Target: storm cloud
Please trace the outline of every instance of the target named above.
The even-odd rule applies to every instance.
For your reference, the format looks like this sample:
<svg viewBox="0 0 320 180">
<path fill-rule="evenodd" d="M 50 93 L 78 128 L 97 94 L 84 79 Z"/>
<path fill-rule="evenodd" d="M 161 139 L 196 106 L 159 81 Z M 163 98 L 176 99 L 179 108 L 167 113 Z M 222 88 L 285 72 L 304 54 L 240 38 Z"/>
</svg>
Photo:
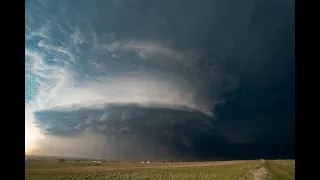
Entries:
<svg viewBox="0 0 320 180">
<path fill-rule="evenodd" d="M 38 149 L 33 153 L 64 155 L 74 151 L 72 145 L 78 149 L 81 156 L 127 158 L 137 157 L 164 158 L 216 158 L 223 157 L 236 158 L 258 156 L 294 156 L 294 1 L 287 0 L 273 1 L 264 0 L 235 2 L 226 0 L 176 1 L 155 1 L 151 0 L 125 1 L 120 0 L 100 1 L 32 1 L 26 2 L 26 110 L 26 136 L 37 144 Z M 88 138 L 94 138 L 97 143 L 86 143 Z M 55 142 L 56 148 L 48 148 L 49 142 Z M 279 147 L 274 149 L 262 150 L 272 146 Z M 46 139 L 38 139 L 45 134 Z M 280 149 L 279 144 L 284 144 Z"/>
<path fill-rule="evenodd" d="M 42 129 L 44 133 L 58 137 L 67 137 L 81 135 L 103 135 L 104 145 L 104 152 L 99 156 L 106 155 L 119 158 L 128 157 L 148 157 L 157 158 L 164 157 L 175 152 L 177 157 L 179 155 L 176 148 L 185 148 L 185 153 L 188 151 L 192 152 L 193 148 L 193 139 L 200 135 L 205 136 L 212 136 L 216 138 L 223 138 L 214 133 L 213 117 L 204 114 L 200 112 L 191 111 L 168 108 L 150 107 L 142 107 L 138 105 L 109 105 L 102 108 L 78 108 L 71 110 L 54 109 L 35 112 L 35 118 L 41 120 L 36 123 Z"/>
</svg>

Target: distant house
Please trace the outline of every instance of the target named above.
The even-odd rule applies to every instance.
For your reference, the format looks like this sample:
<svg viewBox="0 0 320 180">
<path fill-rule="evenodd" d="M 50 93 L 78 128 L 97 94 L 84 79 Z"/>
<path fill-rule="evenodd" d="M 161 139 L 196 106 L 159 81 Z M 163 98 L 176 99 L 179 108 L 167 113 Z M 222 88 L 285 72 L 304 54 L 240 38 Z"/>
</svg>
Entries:
<svg viewBox="0 0 320 180">
<path fill-rule="evenodd" d="M 147 163 L 148 164 L 152 162 L 150 161 L 140 161 L 141 164 L 143 164 Z"/>
</svg>

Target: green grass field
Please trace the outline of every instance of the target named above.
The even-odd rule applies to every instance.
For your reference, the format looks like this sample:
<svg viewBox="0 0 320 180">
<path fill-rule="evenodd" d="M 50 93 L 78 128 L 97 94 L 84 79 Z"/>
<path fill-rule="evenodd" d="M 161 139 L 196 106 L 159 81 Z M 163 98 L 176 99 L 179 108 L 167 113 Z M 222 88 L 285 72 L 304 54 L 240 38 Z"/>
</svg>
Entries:
<svg viewBox="0 0 320 180">
<path fill-rule="evenodd" d="M 46 160 L 26 160 L 26 180 L 51 180 L 55 179 L 74 180 L 113 180 L 132 179 L 141 180 L 162 179 L 167 180 L 172 179 L 188 179 L 197 180 L 204 179 L 239 180 L 243 179 L 262 180 L 267 179 L 286 180 L 295 179 L 295 160 L 268 160 L 262 161 L 258 160 L 242 161 L 206 162 L 195 162 L 173 163 L 153 163 L 149 164 L 127 163 L 102 163 L 97 166 L 90 162 L 57 162 Z"/>
</svg>

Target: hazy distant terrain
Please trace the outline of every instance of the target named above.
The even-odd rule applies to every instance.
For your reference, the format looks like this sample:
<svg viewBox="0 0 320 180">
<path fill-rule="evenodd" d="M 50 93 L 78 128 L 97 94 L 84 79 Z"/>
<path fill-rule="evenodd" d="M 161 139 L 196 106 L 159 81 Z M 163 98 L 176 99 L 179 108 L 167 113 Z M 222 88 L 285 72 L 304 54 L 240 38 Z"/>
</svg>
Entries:
<svg viewBox="0 0 320 180">
<path fill-rule="evenodd" d="M 103 161 L 98 164 L 90 160 L 84 160 L 80 161 L 75 159 L 70 159 L 63 162 L 59 162 L 58 156 L 57 159 L 49 158 L 40 160 L 32 159 L 26 160 L 26 180 L 34 180 L 69 179 L 83 180 L 88 179 L 96 180 L 109 179 L 113 180 L 128 179 L 192 179 L 196 180 L 205 179 L 220 179 L 224 180 L 233 179 L 250 179 L 254 180 L 271 179 L 279 180 L 282 179 L 295 179 L 295 160 L 255 160 L 233 161 L 200 162 L 152 162 L 149 164 L 143 164 L 140 162 L 121 162 Z"/>
</svg>

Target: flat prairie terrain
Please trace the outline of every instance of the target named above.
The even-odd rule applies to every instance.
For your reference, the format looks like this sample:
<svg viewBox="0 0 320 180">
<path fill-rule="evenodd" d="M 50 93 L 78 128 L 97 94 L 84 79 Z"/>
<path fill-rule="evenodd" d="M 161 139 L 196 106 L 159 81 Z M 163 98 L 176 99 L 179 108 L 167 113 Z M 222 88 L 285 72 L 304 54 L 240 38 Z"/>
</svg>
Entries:
<svg viewBox="0 0 320 180">
<path fill-rule="evenodd" d="M 25 174 L 27 180 L 52 180 L 56 179 L 71 180 L 119 180 L 126 179 L 145 180 L 158 179 L 156 180 L 183 179 L 198 180 L 203 179 L 240 180 L 242 179 L 247 180 L 258 180 L 273 179 L 278 180 L 295 179 L 295 160 L 254 160 L 232 161 L 202 162 L 180 162 L 174 163 L 170 162 L 166 163 L 158 162 L 153 162 L 149 164 L 131 163 L 122 162 L 116 163 L 111 163 L 105 162 L 98 165 L 90 161 L 77 162 L 73 161 L 60 162 L 49 160 L 26 160 L 25 168 L 26 170 Z"/>
</svg>

